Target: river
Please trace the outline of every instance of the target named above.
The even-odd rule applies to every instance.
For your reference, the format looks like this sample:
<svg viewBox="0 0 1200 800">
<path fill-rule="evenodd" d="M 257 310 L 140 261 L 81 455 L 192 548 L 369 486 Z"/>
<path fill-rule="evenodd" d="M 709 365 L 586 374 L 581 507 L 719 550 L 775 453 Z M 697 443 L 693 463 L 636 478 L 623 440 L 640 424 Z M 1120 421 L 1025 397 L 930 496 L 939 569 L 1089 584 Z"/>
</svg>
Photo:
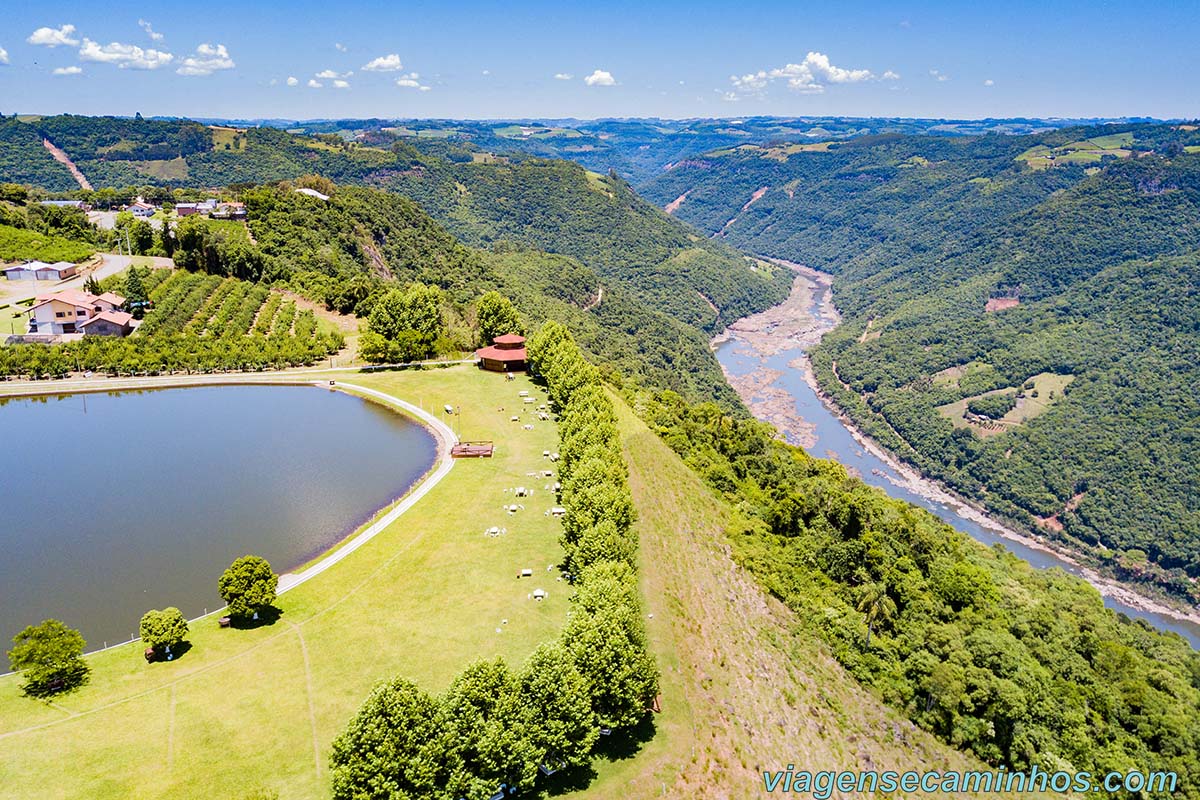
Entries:
<svg viewBox="0 0 1200 800">
<path fill-rule="evenodd" d="M 818 394 L 808 365 L 807 350 L 840 321 L 832 302 L 829 276 L 794 264 L 786 265 L 800 272 L 790 297 L 782 305 L 735 323 L 715 341 L 717 357 L 730 382 L 757 417 L 775 425 L 791 443 L 801 445 L 814 456 L 835 459 L 868 484 L 881 488 L 892 496 L 927 509 L 958 530 L 989 546 L 999 543 L 1037 568 L 1059 568 L 1090 581 L 1103 595 L 1106 608 L 1142 619 L 1158 628 L 1178 633 L 1200 649 L 1200 623 L 1172 614 L 1169 609 L 1079 565 L 1032 538 L 1009 529 L 897 462 L 850 426 L 849 422 L 827 406 Z"/>
</svg>

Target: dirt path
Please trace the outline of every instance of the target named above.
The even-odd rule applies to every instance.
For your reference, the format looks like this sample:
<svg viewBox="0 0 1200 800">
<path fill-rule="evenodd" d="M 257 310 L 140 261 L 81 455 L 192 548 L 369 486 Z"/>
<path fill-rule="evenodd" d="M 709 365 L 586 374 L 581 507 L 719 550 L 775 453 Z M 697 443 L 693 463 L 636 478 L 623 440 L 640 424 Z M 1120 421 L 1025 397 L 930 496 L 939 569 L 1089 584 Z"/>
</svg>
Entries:
<svg viewBox="0 0 1200 800">
<path fill-rule="evenodd" d="M 64 151 L 57 147 L 49 139 L 43 138 L 43 145 L 55 160 L 67 167 L 82 189 L 90 191 L 93 189 L 92 185 Z"/>
<path fill-rule="evenodd" d="M 582 310 L 587 311 L 591 310 L 599 306 L 603 298 L 604 290 L 603 286 L 599 285 L 595 299 L 584 305 Z"/>
<path fill-rule="evenodd" d="M 301 627 L 295 623 L 288 623 L 297 634 L 305 670 L 306 692 L 314 752 L 314 764 L 316 773 L 319 778 L 321 771 L 321 759 L 320 742 L 318 734 L 313 685 L 310 661 L 306 644 Z"/>
</svg>

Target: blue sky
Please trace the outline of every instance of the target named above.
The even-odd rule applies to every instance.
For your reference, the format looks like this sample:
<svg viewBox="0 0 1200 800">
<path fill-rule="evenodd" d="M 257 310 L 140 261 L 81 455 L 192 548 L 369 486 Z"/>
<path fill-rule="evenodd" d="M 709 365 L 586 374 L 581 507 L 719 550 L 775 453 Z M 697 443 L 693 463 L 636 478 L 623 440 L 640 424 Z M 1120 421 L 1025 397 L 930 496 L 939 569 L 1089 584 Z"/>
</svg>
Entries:
<svg viewBox="0 0 1200 800">
<path fill-rule="evenodd" d="M 974 118 L 992 116 L 1200 116 L 1200 10 L 1194 2 L 1029 2 L 979 3 L 621 2 L 594 3 L 360 2 L 87 3 L 9 1 L 0 28 L 0 112 L 131 114 L 218 117 L 524 117 L 836 115 Z"/>
</svg>

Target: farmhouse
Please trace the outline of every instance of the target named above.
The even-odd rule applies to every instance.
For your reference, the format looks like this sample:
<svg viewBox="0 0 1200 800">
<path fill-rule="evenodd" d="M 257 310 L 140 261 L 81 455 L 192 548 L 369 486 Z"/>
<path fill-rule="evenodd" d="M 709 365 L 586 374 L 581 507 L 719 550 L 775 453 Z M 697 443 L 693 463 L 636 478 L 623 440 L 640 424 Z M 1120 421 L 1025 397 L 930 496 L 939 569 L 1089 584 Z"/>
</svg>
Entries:
<svg viewBox="0 0 1200 800">
<path fill-rule="evenodd" d="M 82 333 L 96 335 L 125 336 L 135 328 L 132 316 L 120 310 L 126 299 L 109 291 L 99 296 L 78 290 L 70 289 L 52 294 L 38 296 L 34 305 L 26 312 L 30 315 L 29 332 L 35 334 L 67 334 Z"/>
<path fill-rule="evenodd" d="M 9 267 L 3 270 L 8 280 L 61 280 L 77 274 L 77 265 L 67 262 L 57 262 L 53 264 L 49 264 L 39 261 L 31 261 L 24 264 Z"/>
<path fill-rule="evenodd" d="M 520 371 L 525 369 L 526 365 L 525 337 L 515 334 L 504 334 L 493 339 L 493 345 L 476 350 L 475 355 L 482 369 L 501 372 Z"/>
<path fill-rule="evenodd" d="M 149 217 L 153 216 L 157 209 L 154 205 L 139 200 L 127 205 L 126 210 L 130 212 L 135 216 L 142 217 Z"/>
</svg>

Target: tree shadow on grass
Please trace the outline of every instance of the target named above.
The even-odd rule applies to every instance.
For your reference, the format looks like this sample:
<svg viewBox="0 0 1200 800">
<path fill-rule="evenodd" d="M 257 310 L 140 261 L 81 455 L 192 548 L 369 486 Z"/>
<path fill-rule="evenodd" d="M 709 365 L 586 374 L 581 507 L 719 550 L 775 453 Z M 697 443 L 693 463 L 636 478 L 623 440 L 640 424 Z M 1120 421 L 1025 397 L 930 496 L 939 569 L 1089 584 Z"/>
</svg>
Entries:
<svg viewBox="0 0 1200 800">
<path fill-rule="evenodd" d="M 164 663 L 177 661 L 192 649 L 193 645 L 188 641 L 183 641 L 171 646 L 170 659 L 165 651 L 157 651 L 149 663 Z"/>
<path fill-rule="evenodd" d="M 244 617 L 233 617 L 230 621 L 230 627 L 239 630 L 250 630 L 268 626 L 275 624 L 279 619 L 283 612 L 275 606 L 269 606 L 258 610 L 258 619 L 256 619 L 252 616 Z"/>
<path fill-rule="evenodd" d="M 653 714 L 646 714 L 638 724 L 630 728 L 615 731 L 609 735 L 602 735 L 592 751 L 592 762 L 583 766 L 567 768 L 539 780 L 537 797 L 551 797 L 586 790 L 596 778 L 598 774 L 593 764 L 599 761 L 611 762 L 624 760 L 636 757 L 656 733 L 656 724 Z"/>
<path fill-rule="evenodd" d="M 605 761 L 619 761 L 635 757 L 642 749 L 656 735 L 656 724 L 653 714 L 646 714 L 636 726 L 618 730 L 607 736 L 601 736 L 593 750 L 594 756 Z"/>
<path fill-rule="evenodd" d="M 39 682 L 29 681 L 22 685 L 21 690 L 25 696 L 41 700 L 49 701 L 56 697 L 72 693 L 87 683 L 90 676 L 90 668 L 81 661 L 60 674 Z"/>
</svg>

